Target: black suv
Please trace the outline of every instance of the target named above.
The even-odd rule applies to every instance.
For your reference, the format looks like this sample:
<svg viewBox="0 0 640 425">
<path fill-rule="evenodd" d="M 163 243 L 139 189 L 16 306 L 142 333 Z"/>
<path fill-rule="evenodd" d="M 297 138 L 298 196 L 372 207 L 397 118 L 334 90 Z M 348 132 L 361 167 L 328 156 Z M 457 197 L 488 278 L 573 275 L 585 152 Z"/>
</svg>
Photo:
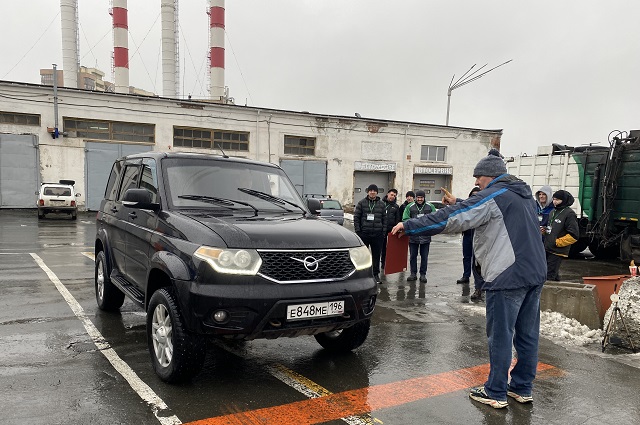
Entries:
<svg viewBox="0 0 640 425">
<path fill-rule="evenodd" d="M 282 169 L 272 164 L 214 155 L 152 152 L 124 157 L 114 162 L 97 219 L 95 285 L 97 303 L 101 310 L 116 311 L 123 305 L 125 295 L 147 311 L 147 339 L 153 367 L 161 379 L 168 382 L 183 381 L 197 374 L 203 365 L 206 349 L 206 336 L 245 340 L 312 335 L 326 350 L 345 351 L 357 348 L 366 340 L 378 290 L 372 275 L 370 253 L 355 234 L 344 228 L 315 216 L 320 208 L 319 200 L 309 199 L 305 204 Z"/>
</svg>

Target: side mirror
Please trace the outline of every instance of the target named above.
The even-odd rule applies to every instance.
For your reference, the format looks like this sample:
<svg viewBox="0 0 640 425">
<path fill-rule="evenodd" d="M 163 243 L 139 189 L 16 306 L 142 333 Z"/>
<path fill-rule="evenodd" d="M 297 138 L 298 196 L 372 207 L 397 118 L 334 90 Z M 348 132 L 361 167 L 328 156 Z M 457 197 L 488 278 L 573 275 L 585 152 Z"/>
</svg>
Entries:
<svg viewBox="0 0 640 425">
<path fill-rule="evenodd" d="M 145 209 L 156 211 L 160 211 L 160 203 L 152 203 L 152 194 L 148 190 L 144 189 L 136 188 L 126 190 L 123 199 L 123 205 L 130 208 Z"/>
<path fill-rule="evenodd" d="M 320 213 L 320 209 L 322 209 L 322 206 L 319 200 L 315 198 L 307 198 L 307 204 L 308 208 L 313 215 L 319 215 Z"/>
<path fill-rule="evenodd" d="M 39 191 L 35 191 L 35 195 L 39 195 L 41 193 Z"/>
<path fill-rule="evenodd" d="M 76 197 L 80 197 L 82 195 L 80 193 L 76 193 L 75 195 Z"/>
</svg>

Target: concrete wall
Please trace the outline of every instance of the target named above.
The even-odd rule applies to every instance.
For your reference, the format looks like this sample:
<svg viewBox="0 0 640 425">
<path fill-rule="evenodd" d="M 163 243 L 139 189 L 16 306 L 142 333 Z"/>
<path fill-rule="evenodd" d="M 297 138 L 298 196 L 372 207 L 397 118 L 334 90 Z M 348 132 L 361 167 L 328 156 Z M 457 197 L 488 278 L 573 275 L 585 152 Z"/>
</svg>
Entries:
<svg viewBox="0 0 640 425">
<path fill-rule="evenodd" d="M 490 147 L 500 145 L 501 130 L 482 130 L 362 118 L 325 115 L 230 105 L 68 89 L 63 88 L 59 90 L 59 127 L 62 132 L 64 117 L 155 124 L 155 144 L 153 149 L 158 151 L 173 150 L 220 153 L 217 149 L 173 148 L 173 125 L 250 132 L 249 152 L 226 151 L 228 155 L 239 156 L 279 164 L 281 159 L 303 159 L 325 160 L 327 164 L 327 192 L 346 205 L 353 199 L 353 181 L 356 161 L 367 161 L 376 164 L 389 164 L 395 167 L 395 187 L 403 194 L 412 187 L 414 166 L 452 167 L 452 193 L 464 199 L 475 182 L 471 172 L 478 160 L 485 155 Z M 40 142 L 41 181 L 69 178 L 76 180 L 77 188 L 85 188 L 84 153 L 85 139 L 70 137 L 51 138 L 46 128 L 54 126 L 52 87 L 18 83 L 0 82 L 0 90 L 5 96 L 0 111 L 41 114 L 41 127 L 0 125 L 0 132 L 36 134 Z M 284 135 L 316 137 L 315 157 L 284 154 Z M 420 162 L 420 154 L 422 145 L 443 146 L 447 148 L 445 162 Z M 84 205 L 84 194 L 78 201 L 80 208 Z"/>
</svg>

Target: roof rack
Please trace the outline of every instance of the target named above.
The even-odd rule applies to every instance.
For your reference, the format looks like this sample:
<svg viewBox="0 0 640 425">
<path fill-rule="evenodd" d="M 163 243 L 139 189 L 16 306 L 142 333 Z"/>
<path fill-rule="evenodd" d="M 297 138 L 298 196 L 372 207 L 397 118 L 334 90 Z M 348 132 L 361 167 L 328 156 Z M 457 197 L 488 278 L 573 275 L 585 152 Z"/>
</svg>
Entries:
<svg viewBox="0 0 640 425">
<path fill-rule="evenodd" d="M 331 199 L 331 195 L 329 194 L 319 194 L 307 193 L 303 195 L 306 198 L 324 198 Z"/>
</svg>

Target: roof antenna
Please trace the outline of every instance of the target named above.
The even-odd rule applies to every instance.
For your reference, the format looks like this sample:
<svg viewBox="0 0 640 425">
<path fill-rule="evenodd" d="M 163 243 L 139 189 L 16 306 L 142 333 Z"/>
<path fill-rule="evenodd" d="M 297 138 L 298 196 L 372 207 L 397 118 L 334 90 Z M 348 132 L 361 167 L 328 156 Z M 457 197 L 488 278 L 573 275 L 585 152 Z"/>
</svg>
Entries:
<svg viewBox="0 0 640 425">
<path fill-rule="evenodd" d="M 229 158 L 228 154 L 227 156 L 226 154 L 223 150 L 219 143 L 217 143 L 218 147 L 217 145 L 218 148 L 222 153 L 223 158 Z"/>
</svg>

